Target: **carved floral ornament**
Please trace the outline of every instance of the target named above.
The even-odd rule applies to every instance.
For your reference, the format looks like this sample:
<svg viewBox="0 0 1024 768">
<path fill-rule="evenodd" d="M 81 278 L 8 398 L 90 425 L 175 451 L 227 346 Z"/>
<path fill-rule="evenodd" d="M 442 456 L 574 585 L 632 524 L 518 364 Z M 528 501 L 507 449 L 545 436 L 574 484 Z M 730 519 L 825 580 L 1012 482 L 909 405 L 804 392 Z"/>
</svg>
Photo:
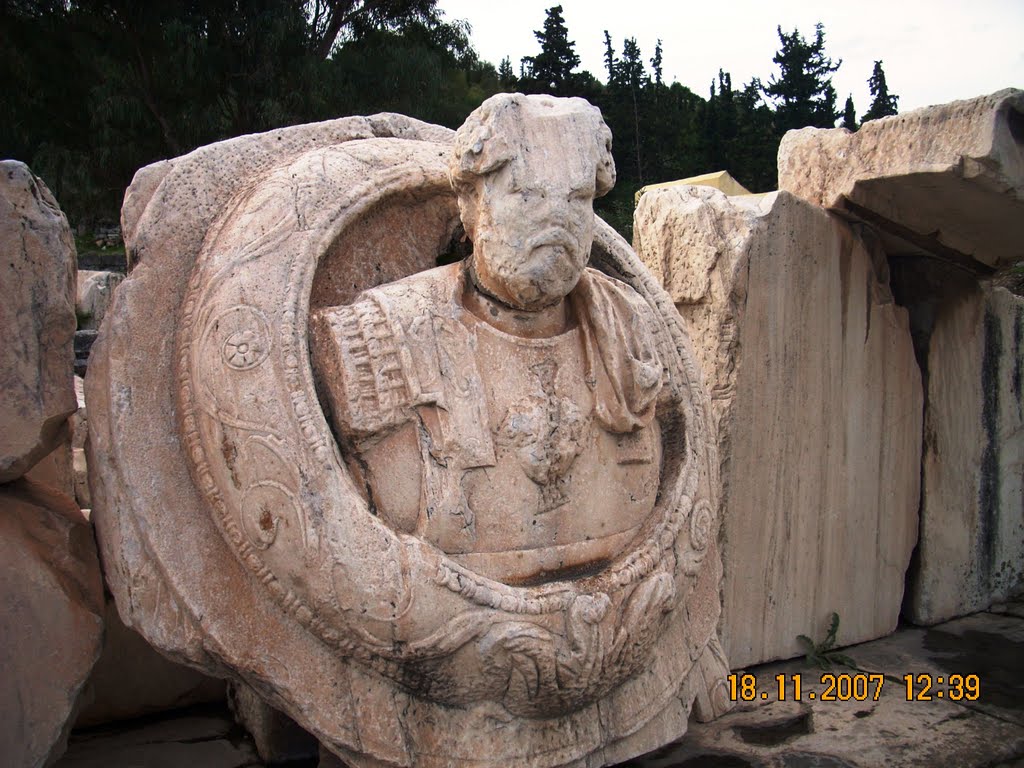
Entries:
<svg viewBox="0 0 1024 768">
<path fill-rule="evenodd" d="M 180 303 L 172 373 L 176 422 L 187 471 L 204 504 L 196 513 L 209 515 L 259 593 L 268 594 L 290 624 L 339 660 L 367 701 L 389 715 L 404 738 L 375 737 L 358 723 L 339 723 L 334 731 L 303 711 L 320 704 L 288 682 L 287 662 L 273 681 L 274 700 L 357 765 L 362 754 L 396 765 L 466 763 L 478 757 L 473 746 L 452 743 L 432 756 L 394 702 L 414 701 L 418 719 L 486 733 L 498 763 L 518 754 L 534 765 L 563 765 L 630 736 L 682 697 L 706 717 L 726 707 L 720 684 L 726 670 L 716 636 L 720 571 L 712 474 L 718 470 L 699 376 L 674 307 L 621 238 L 597 218 L 591 266 L 627 284 L 649 305 L 658 356 L 666 367 L 666 395 L 658 411 L 662 448 L 661 474 L 655 507 L 623 552 L 594 573 L 520 586 L 485 576 L 421 538 L 392 528 L 371 510 L 333 434 L 317 392 L 308 339 L 310 299 L 320 272 L 382 208 L 439 204 L 450 212 L 419 237 L 428 262 L 455 227 L 458 215 L 447 174 L 447 145 L 399 138 L 366 138 L 294 152 L 223 204 L 189 270 Z M 521 717 L 518 736 L 501 732 L 500 721 Z M 553 728 L 563 733 L 557 749 L 539 747 Z M 610 727 L 598 710 L 618 713 Z M 561 503 L 554 489 L 544 503 Z"/>
</svg>

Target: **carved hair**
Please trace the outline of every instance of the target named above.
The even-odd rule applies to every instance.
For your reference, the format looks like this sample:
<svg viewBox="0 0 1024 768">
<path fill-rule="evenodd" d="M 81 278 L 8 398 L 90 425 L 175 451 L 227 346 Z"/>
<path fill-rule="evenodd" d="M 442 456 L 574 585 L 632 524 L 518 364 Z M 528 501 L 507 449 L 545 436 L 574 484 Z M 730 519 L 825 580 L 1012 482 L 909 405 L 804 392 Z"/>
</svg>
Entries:
<svg viewBox="0 0 1024 768">
<path fill-rule="evenodd" d="M 575 145 L 581 153 L 590 150 L 596 169 L 596 198 L 605 195 L 615 184 L 616 172 L 611 151 L 612 135 L 601 115 L 600 110 L 582 98 L 559 98 L 543 95 L 530 95 L 501 93 L 491 97 L 472 112 L 456 133 L 453 153 L 449 166 L 449 174 L 453 188 L 460 193 L 471 190 L 479 177 L 495 172 L 519 156 L 524 138 L 522 124 L 548 111 L 572 123 L 580 140 L 592 139 L 591 147 Z"/>
</svg>

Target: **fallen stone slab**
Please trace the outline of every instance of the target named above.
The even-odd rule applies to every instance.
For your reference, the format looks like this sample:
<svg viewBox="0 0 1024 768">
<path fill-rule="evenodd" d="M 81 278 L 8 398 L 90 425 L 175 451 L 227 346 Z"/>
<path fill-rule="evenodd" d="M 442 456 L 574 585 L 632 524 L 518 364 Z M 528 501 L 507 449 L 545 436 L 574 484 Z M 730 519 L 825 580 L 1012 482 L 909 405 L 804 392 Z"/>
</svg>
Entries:
<svg viewBox="0 0 1024 768">
<path fill-rule="evenodd" d="M 228 713 L 222 710 L 200 711 L 156 720 L 144 720 L 115 727 L 104 727 L 75 732 L 72 736 L 66 753 L 52 768 L 108 768 L 114 766 L 149 768 L 241 768 L 262 766 L 252 743 L 241 729 L 232 722 Z"/>
<path fill-rule="evenodd" d="M 905 574 L 916 538 L 920 474 L 922 391 L 905 309 L 895 305 L 887 287 L 886 260 L 869 232 L 788 193 L 732 197 L 700 186 L 648 191 L 637 208 L 634 227 L 637 254 L 667 289 L 686 325 L 711 395 L 718 433 L 725 568 L 723 635 L 728 659 L 734 667 L 802 654 L 796 635 L 825 627 L 833 610 L 841 615 L 840 641 L 847 644 L 884 636 L 896 628 L 903 595 Z"/>
<path fill-rule="evenodd" d="M 870 223 L 886 235 L 886 251 L 912 254 L 923 252 L 985 275 L 1024 259 L 1021 223 L 1024 219 L 1024 92 L 1012 88 L 987 96 L 922 109 L 865 123 L 859 130 L 806 128 L 785 134 L 778 155 L 779 189 Z"/>
<path fill-rule="evenodd" d="M 956 300 L 943 303 L 937 310 L 929 344 L 920 542 L 911 575 L 907 614 L 914 623 L 931 624 L 986 608 L 994 602 L 1005 600 L 1024 587 L 1024 484 L 1020 468 L 1024 462 L 1024 300 L 1001 288 L 979 288 Z"/>
<path fill-rule="evenodd" d="M 46 765 L 63 752 L 80 694 L 100 652 L 102 629 L 102 580 L 91 528 L 73 500 L 49 488 L 25 479 L 0 486 L 0 637 L 0 751 L 5 765 L 33 768 Z"/>
<path fill-rule="evenodd" d="M 66 419 L 76 409 L 72 378 L 76 260 L 74 246 L 67 220 L 45 184 L 22 163 L 10 160 L 0 162 L 0 281 L 4 300 L 0 304 L 0 330 L 5 340 L 0 351 L 0 484 L 21 476 L 37 462 L 53 451 L 68 435 Z"/>
</svg>

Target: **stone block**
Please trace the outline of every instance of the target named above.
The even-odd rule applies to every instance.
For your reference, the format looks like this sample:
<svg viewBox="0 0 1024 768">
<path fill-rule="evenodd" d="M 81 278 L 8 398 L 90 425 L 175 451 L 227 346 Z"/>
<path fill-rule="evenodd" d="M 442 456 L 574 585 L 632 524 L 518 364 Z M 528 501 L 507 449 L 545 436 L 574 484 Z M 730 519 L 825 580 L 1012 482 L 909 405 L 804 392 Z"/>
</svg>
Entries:
<svg viewBox="0 0 1024 768">
<path fill-rule="evenodd" d="M 113 726 L 96 728 L 73 733 L 67 752 L 52 768 L 202 768 L 264 768 L 252 744 L 232 721 L 227 711 L 206 711 L 199 709 L 181 715 L 154 721 L 150 719 Z"/>
<path fill-rule="evenodd" d="M 87 728 L 108 723 L 136 718 L 198 704 L 225 701 L 225 683 L 168 659 L 157 651 L 137 632 L 125 626 L 113 601 L 108 598 L 105 607 L 105 631 L 102 651 L 82 696 L 82 706 L 75 722 L 75 728 Z"/>
<path fill-rule="evenodd" d="M 937 307 L 928 349 L 927 404 L 925 419 L 920 543 L 912 576 L 907 615 L 915 623 L 930 624 L 981 610 L 1020 591 L 1024 583 L 1024 478 L 1020 469 L 1024 463 L 1024 300 L 1002 288 L 979 288 Z"/>
<path fill-rule="evenodd" d="M 23 478 L 0 487 L 0 623 L 0 743 L 4 764 L 24 768 L 37 768 L 49 764 L 63 752 L 81 691 L 99 654 L 103 630 L 102 581 L 92 529 L 73 500 L 49 488 Z"/>
<path fill-rule="evenodd" d="M 98 330 L 107 311 L 113 299 L 115 290 L 124 278 L 123 274 L 107 271 L 79 270 L 77 277 L 77 293 L 76 310 L 79 330 Z"/>
<path fill-rule="evenodd" d="M 68 436 L 66 419 L 76 409 L 72 381 L 76 260 L 74 246 L 67 221 L 45 184 L 21 162 L 0 161 L 0 295 L 0 330 L 5 340 L 0 349 L 0 481 L 12 481 L 50 453 Z"/>
<path fill-rule="evenodd" d="M 67 438 L 61 442 L 46 456 L 30 468 L 24 476 L 28 479 L 48 486 L 72 498 L 76 498 L 76 473 L 74 465 L 73 451 L 70 438 Z"/>
<path fill-rule="evenodd" d="M 859 130 L 806 128 L 785 134 L 778 155 L 779 189 L 870 223 L 884 233 L 887 252 L 913 254 L 927 252 L 983 274 L 1012 265 L 1024 256 L 1020 223 L 1024 218 L 1024 92 L 1012 88 L 987 96 L 922 109 L 865 123 Z"/>
<path fill-rule="evenodd" d="M 840 641 L 845 644 L 881 637 L 896 628 L 904 589 L 904 576 L 916 538 L 920 475 L 922 392 L 905 310 L 895 305 L 887 287 L 886 261 L 868 232 L 785 192 L 729 198 L 716 190 L 693 187 L 648 192 L 638 206 L 634 228 L 638 255 L 665 286 L 686 324 L 711 394 L 721 460 L 724 582 L 723 639 L 732 668 L 802 654 L 797 634 L 819 635 L 833 610 L 841 616 Z"/>
<path fill-rule="evenodd" d="M 264 702 L 253 688 L 242 683 L 230 683 L 228 687 L 228 704 L 237 721 L 252 737 L 261 760 L 270 763 L 277 763 L 316 759 L 319 754 L 319 741 L 289 717 Z"/>
</svg>

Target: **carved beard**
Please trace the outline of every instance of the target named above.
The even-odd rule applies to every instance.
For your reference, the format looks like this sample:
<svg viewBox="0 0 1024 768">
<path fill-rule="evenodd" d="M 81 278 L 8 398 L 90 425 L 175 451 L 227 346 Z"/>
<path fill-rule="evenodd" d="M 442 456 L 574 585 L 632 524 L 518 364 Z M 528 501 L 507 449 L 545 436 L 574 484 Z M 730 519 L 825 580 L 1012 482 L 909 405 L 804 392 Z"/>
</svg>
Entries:
<svg viewBox="0 0 1024 768">
<path fill-rule="evenodd" d="M 519 245 L 509 243 L 493 233 L 485 232 L 474 241 L 474 251 L 470 261 L 470 274 L 474 284 L 481 292 L 513 308 L 528 311 L 538 311 L 555 305 L 575 288 L 589 258 L 589 243 L 585 249 L 568 231 L 558 227 L 548 227 Z"/>
</svg>

